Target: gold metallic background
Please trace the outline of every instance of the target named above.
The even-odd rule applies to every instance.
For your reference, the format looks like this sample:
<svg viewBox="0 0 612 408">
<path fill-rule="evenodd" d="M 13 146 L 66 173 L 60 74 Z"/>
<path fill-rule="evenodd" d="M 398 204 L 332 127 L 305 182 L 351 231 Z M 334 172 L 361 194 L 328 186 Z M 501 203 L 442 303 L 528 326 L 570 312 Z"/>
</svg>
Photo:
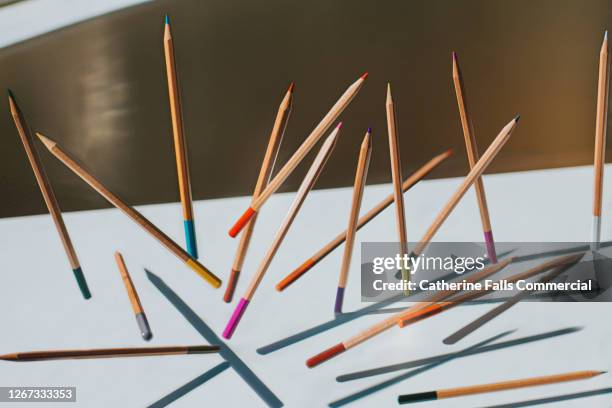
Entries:
<svg viewBox="0 0 612 408">
<path fill-rule="evenodd" d="M 398 108 L 401 151 L 405 175 L 445 148 L 453 147 L 457 154 L 432 175 L 436 177 L 465 175 L 467 163 L 451 76 L 451 50 L 459 53 L 481 153 L 516 112 L 522 116 L 518 130 L 488 171 L 501 172 L 592 163 L 598 57 L 604 29 L 612 25 L 610 0 L 409 0 L 399 1 L 178 0 L 153 2 L 97 18 L 0 50 L 0 86 L 13 89 L 32 127 L 59 141 L 110 188 L 132 204 L 178 201 L 178 196 L 162 44 L 164 12 L 171 15 L 190 160 L 194 198 L 201 199 L 251 194 L 277 107 L 290 81 L 296 81 L 294 109 L 277 163 L 285 161 L 349 84 L 365 71 L 371 73 L 364 87 L 343 116 L 345 127 L 334 153 L 316 188 L 351 186 L 360 141 L 368 125 L 374 127 L 373 156 L 368 183 L 390 182 L 384 103 L 386 82 L 391 81 Z M 4 100 L 0 117 L 0 217 L 47 212 Z M 63 210 L 91 209 L 109 206 L 104 200 L 39 146 Z M 312 153 L 283 187 L 283 191 L 295 190 L 309 163 Z"/>
</svg>

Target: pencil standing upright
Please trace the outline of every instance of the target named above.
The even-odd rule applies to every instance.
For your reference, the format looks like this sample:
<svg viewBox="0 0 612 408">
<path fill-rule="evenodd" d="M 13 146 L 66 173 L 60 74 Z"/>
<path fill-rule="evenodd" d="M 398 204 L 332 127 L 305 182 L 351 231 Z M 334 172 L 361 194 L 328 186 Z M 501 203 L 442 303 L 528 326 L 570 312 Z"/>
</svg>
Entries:
<svg viewBox="0 0 612 408">
<path fill-rule="evenodd" d="M 152 333 L 145 313 L 139 298 L 138 294 L 129 274 L 122 255 L 119 251 L 115 251 L 115 259 L 127 292 L 139 329 L 144 340 L 149 341 L 152 337 Z"/>
<path fill-rule="evenodd" d="M 195 231 L 192 201 L 192 197 L 187 150 L 184 133 L 182 112 L 174 53 L 174 46 L 171 31 L 170 23 L 168 15 L 166 15 L 163 41 L 168 87 L 174 144 L 176 162 L 180 197 L 182 207 L 187 251 L 194 259 L 198 258 L 197 244 Z"/>
<path fill-rule="evenodd" d="M 291 83 L 278 109 L 276 117 L 267 147 L 253 194 L 254 197 L 258 196 L 266 187 L 271 176 L 279 149 L 281 145 L 284 133 L 292 107 L 293 91 L 295 84 Z M 224 301 L 228 303 L 232 301 L 233 295 L 248 249 L 257 218 L 257 214 L 249 221 L 241 236 L 239 245 L 238 245 L 228 284 L 224 296 Z"/>
<path fill-rule="evenodd" d="M 400 153 L 396 117 L 394 103 L 391 92 L 390 84 L 388 84 L 386 102 L 386 112 L 389 142 L 392 179 L 394 199 L 396 211 L 396 221 L 400 247 L 400 251 L 399 255 L 403 257 L 408 254 L 407 236 L 406 230 L 405 212 L 402 188 L 402 178 Z M 401 270 L 402 280 L 407 283 L 410 279 L 410 270 L 403 268 Z M 407 296 L 410 292 L 406 290 L 404 292 Z"/>
<path fill-rule="evenodd" d="M 470 168 L 473 168 L 479 159 L 478 149 L 472 122 L 468 108 L 462 74 L 458 61 L 457 54 L 453 51 L 452 56 L 453 64 L 452 75 L 461 121 L 466 147 L 467 155 Z M 476 180 L 474 185 L 481 218 L 488 258 L 493 263 L 497 263 L 497 258 L 486 197 L 482 176 Z"/>
<path fill-rule="evenodd" d="M 89 289 L 67 229 L 63 220 L 62 214 L 53 189 L 42 163 L 41 159 L 34 145 L 34 141 L 24 116 L 12 92 L 8 89 L 8 95 L 10 110 L 17 129 L 31 166 L 49 212 L 53 220 L 61 240 L 74 275 L 82 295 L 86 299 L 92 298 Z"/>
<path fill-rule="evenodd" d="M 598 82 L 596 124 L 594 158 L 594 189 L 593 212 L 591 246 L 591 250 L 597 250 L 599 247 L 601 232 L 601 215 L 604 171 L 606 144 L 609 79 L 609 72 L 610 66 L 609 55 L 608 36 L 606 30 L 600 52 Z"/>
<path fill-rule="evenodd" d="M 345 290 L 352 256 L 360 209 L 368 171 L 371 155 L 372 146 L 371 139 L 371 128 L 368 128 L 361 145 L 356 169 L 351 207 L 350 211 L 345 244 L 343 258 L 340 271 L 339 280 L 335 301 L 334 312 L 337 315 L 342 313 L 342 308 Z"/>
</svg>

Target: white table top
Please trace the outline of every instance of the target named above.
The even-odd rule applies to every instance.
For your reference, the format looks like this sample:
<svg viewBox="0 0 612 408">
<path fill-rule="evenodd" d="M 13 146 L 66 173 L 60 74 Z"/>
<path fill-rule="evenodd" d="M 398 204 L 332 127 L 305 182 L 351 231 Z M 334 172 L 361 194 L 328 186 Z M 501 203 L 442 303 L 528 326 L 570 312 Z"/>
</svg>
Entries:
<svg viewBox="0 0 612 408">
<path fill-rule="evenodd" d="M 305 359 L 387 316 L 371 313 L 268 354 L 258 354 L 257 349 L 331 320 L 342 250 L 337 250 L 281 295 L 272 286 L 345 227 L 352 189 L 346 188 L 311 192 L 232 339 L 227 344 L 280 402 L 289 407 L 322 406 L 407 372 L 403 371 L 342 383 L 335 382 L 336 375 L 462 350 L 509 330 L 516 330 L 491 344 L 580 326 L 576 332 L 448 361 L 354 402 L 352 406 L 377 407 L 395 405 L 399 394 L 578 370 L 612 369 L 612 325 L 607 324 L 611 304 L 519 304 L 455 346 L 445 346 L 440 340 L 493 306 L 485 305 L 461 307 L 403 330 L 395 328 L 314 369 L 305 368 Z M 294 195 L 290 193 L 274 195 L 261 212 L 233 305 L 222 303 L 223 289 L 214 290 L 116 209 L 70 213 L 64 216 L 94 298 L 82 300 L 49 215 L 0 220 L 1 317 L 4 329 L 0 341 L 0 353 L 45 349 L 143 346 L 112 252 L 122 251 L 155 335 L 150 345 L 199 344 L 208 342 L 144 274 L 146 267 L 183 300 L 219 337 L 250 277 L 267 248 Z M 259 396 L 218 354 L 100 360 L 83 360 L 22 363 L 0 362 L 0 386 L 77 386 L 77 406 L 95 407 L 159 405 L 182 393 L 172 406 L 266 406 Z M 590 234 L 592 174 L 590 166 L 486 176 L 487 195 L 496 241 L 586 241 Z M 200 201 L 194 204 L 201 261 L 227 281 L 237 242 L 226 235 L 228 229 L 249 203 L 249 197 Z M 425 403 L 421 406 L 493 406 L 527 401 L 612 387 L 610 373 L 589 380 Z M 418 240 L 459 182 L 459 178 L 424 181 L 405 194 L 409 240 Z M 434 238 L 440 241 L 480 241 L 482 235 L 474 192 L 469 192 Z M 183 229 L 179 203 L 138 207 L 141 212 L 182 245 Z M 386 210 L 358 233 L 357 242 L 395 240 L 394 211 Z M 346 312 L 366 307 L 359 299 L 359 250 L 355 251 L 345 301 Z M 612 393 L 555 402 L 554 407 L 611 407 Z M 362 209 L 367 210 L 392 191 L 390 185 L 367 186 Z M 611 240 L 612 192 L 609 188 L 604 195 L 602 239 Z M 176 390 L 191 381 L 192 389 L 185 393 Z"/>
</svg>

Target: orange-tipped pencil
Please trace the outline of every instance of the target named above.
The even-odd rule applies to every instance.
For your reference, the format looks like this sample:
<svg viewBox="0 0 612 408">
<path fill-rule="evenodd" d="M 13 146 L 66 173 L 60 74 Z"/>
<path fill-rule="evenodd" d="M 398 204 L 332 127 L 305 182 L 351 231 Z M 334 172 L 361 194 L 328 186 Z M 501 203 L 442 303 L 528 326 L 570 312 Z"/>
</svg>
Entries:
<svg viewBox="0 0 612 408">
<path fill-rule="evenodd" d="M 388 82 L 386 101 L 386 113 L 389 143 L 393 191 L 396 214 L 396 226 L 398 235 L 399 249 L 399 255 L 402 257 L 408 254 L 408 250 L 404 203 L 401 185 L 402 178 L 400 153 L 396 114 L 390 85 Z M 401 268 L 402 280 L 406 282 L 410 280 L 411 271 L 405 268 Z M 407 289 L 404 294 L 409 295 L 409 291 Z"/>
<path fill-rule="evenodd" d="M 28 158 L 44 200 L 48 210 L 52 218 L 67 256 L 74 275 L 82 295 L 86 300 L 92 297 L 67 229 L 63 219 L 62 214 L 53 189 L 35 145 L 30 129 L 20 108 L 12 92 L 8 90 L 9 107 L 15 124 Z"/>
<path fill-rule="evenodd" d="M 115 253 L 115 259 L 124 284 L 139 328 L 142 336 L 144 340 L 148 341 L 153 337 L 148 321 L 137 292 L 129 273 L 122 254 L 117 250 Z"/>
<path fill-rule="evenodd" d="M 198 253 L 194 222 L 190 176 L 187 149 L 184 133 L 183 120 L 180 95 L 174 53 L 174 45 L 172 37 L 170 22 L 167 14 L 165 18 L 163 41 L 165 60 L 172 125 L 174 145 L 178 179 L 180 197 L 182 208 L 187 251 L 194 259 L 198 259 Z"/>
<path fill-rule="evenodd" d="M 584 380 L 606 373 L 606 371 L 576 371 L 567 373 L 537 377 L 486 384 L 453 388 L 424 392 L 413 394 L 407 394 L 398 396 L 398 403 L 402 404 L 459 397 L 469 395 L 502 391 L 507 390 L 552 384 L 571 381 Z"/>
<path fill-rule="evenodd" d="M 336 144 L 341 126 L 341 122 L 331 133 L 327 138 L 321 147 L 299 188 L 287 214 L 281 224 L 277 232 L 272 244 L 266 253 L 248 288 L 236 307 L 223 332 L 223 337 L 227 339 L 231 338 L 247 307 L 250 303 L 267 270 L 284 239 L 307 196 L 321 173 L 323 168 L 327 162 Z"/>
<path fill-rule="evenodd" d="M 291 83 L 278 109 L 276 117 L 269 139 L 267 147 L 253 194 L 256 198 L 267 185 L 270 179 L 291 111 L 293 95 L 294 84 Z M 238 246 L 227 287 L 224 296 L 224 301 L 228 303 L 232 301 L 233 296 L 248 249 L 250 241 L 255 225 L 257 216 L 254 216 L 249 222 L 241 236 L 240 242 Z"/>
<path fill-rule="evenodd" d="M 473 168 L 479 160 L 479 154 L 475 135 L 473 125 L 467 103 L 465 89 L 463 83 L 462 72 L 459 65 L 457 54 L 453 51 L 452 56 L 452 75 L 460 116 L 465 141 L 468 160 L 471 169 Z M 482 176 L 475 181 L 474 186 L 480 213 L 487 253 L 489 260 L 493 263 L 497 263 L 497 257 L 489 213 Z"/>
<path fill-rule="evenodd" d="M 276 285 L 276 289 L 281 292 L 306 273 L 315 265 L 343 243 L 346 239 L 347 233 L 347 229 L 339 234 L 331 241 L 324 246 L 292 272 L 285 277 Z M 428 175 L 439 165 L 445 160 L 453 154 L 452 149 L 450 149 L 434 157 L 405 180 L 402 185 L 402 191 L 405 192 Z M 394 202 L 394 196 L 392 193 L 365 214 L 358 219 L 357 230 L 358 230 L 374 218 Z"/>
<path fill-rule="evenodd" d="M 201 345 L 197 346 L 171 346 L 132 348 L 89 349 L 69 350 L 52 350 L 14 353 L 10 354 L 0 355 L 0 360 L 14 361 L 17 362 L 72 359 L 86 359 L 109 358 L 155 356 L 170 355 L 203 354 L 217 353 L 221 350 L 219 346 L 209 345 Z"/>
<path fill-rule="evenodd" d="M 104 186 L 92 175 L 87 171 L 65 152 L 60 145 L 39 133 L 36 134 L 49 151 L 59 160 L 88 184 L 108 201 L 151 235 L 167 249 L 179 258 L 201 277 L 214 287 L 217 288 L 221 286 L 221 280 L 199 262 L 193 258 L 181 247 L 141 214 L 127 204 Z"/>
<path fill-rule="evenodd" d="M 327 130 L 350 103 L 361 88 L 368 74 L 365 73 L 351 85 L 346 90 L 296 151 L 268 184 L 261 194 L 253 198 L 250 206 L 229 231 L 230 237 L 235 237 L 262 206 L 273 193 L 276 192 L 287 178 L 310 151 Z"/>
<path fill-rule="evenodd" d="M 606 30 L 600 52 L 598 83 L 597 107 L 594 158 L 594 188 L 593 211 L 592 229 L 591 246 L 592 250 L 597 250 L 600 244 L 601 228 L 601 215 L 605 158 L 606 144 L 607 124 L 608 102 L 610 61 L 609 60 L 609 49 L 607 32 Z"/>
<path fill-rule="evenodd" d="M 339 280 L 336 296 L 334 310 L 335 314 L 342 314 L 342 309 L 344 296 L 351 260 L 357 227 L 358 218 L 367 177 L 371 155 L 372 148 L 371 135 L 371 128 L 368 128 L 361 145 L 355 176 L 352 201 L 347 230 L 347 237 L 340 271 Z"/>
<path fill-rule="evenodd" d="M 308 367 L 314 367 L 330 359 L 387 330 L 397 325 L 398 319 L 408 313 L 412 313 L 422 309 L 432 304 L 443 300 L 459 292 L 458 290 L 437 291 L 427 297 L 421 302 L 387 318 L 356 335 L 325 350 L 322 352 L 308 359 L 306 363 Z M 473 282 L 477 282 L 499 271 L 512 262 L 511 258 L 492 265 L 480 271 L 474 273 L 466 278 L 461 280 L 469 283 Z"/>
</svg>

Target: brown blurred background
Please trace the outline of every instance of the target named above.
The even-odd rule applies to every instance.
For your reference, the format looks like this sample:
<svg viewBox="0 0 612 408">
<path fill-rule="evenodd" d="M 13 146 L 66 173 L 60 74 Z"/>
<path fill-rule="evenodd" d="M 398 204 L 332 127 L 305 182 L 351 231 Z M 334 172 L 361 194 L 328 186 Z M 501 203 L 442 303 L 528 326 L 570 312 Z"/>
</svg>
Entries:
<svg viewBox="0 0 612 408">
<path fill-rule="evenodd" d="M 374 128 L 374 149 L 368 184 L 390 182 L 384 103 L 387 81 L 391 81 L 397 103 L 404 175 L 408 175 L 435 154 L 454 147 L 456 155 L 436 171 L 431 177 L 459 176 L 467 171 L 465 151 L 451 78 L 451 50 L 458 51 L 481 153 L 516 112 L 522 115 L 520 126 L 488 172 L 500 172 L 590 164 L 593 152 L 598 56 L 604 30 L 612 26 L 610 0 L 543 0 L 293 1 L 178 0 L 152 2 L 91 20 L 0 50 L 0 86 L 13 89 L 32 127 L 59 141 L 110 188 L 132 204 L 178 201 L 178 196 L 162 44 L 164 12 L 172 18 L 195 200 L 251 194 L 277 107 L 290 81 L 296 81 L 294 109 L 277 163 L 283 164 L 350 83 L 367 70 L 370 74 L 364 87 L 342 117 L 345 127 L 335 151 L 316 188 L 351 186 L 359 144 L 368 125 Z M 47 212 L 4 100 L 0 116 L 0 217 Z M 63 210 L 75 210 L 107 207 L 108 203 L 39 146 Z M 295 190 L 314 152 L 283 187 L 283 191 Z"/>
</svg>

